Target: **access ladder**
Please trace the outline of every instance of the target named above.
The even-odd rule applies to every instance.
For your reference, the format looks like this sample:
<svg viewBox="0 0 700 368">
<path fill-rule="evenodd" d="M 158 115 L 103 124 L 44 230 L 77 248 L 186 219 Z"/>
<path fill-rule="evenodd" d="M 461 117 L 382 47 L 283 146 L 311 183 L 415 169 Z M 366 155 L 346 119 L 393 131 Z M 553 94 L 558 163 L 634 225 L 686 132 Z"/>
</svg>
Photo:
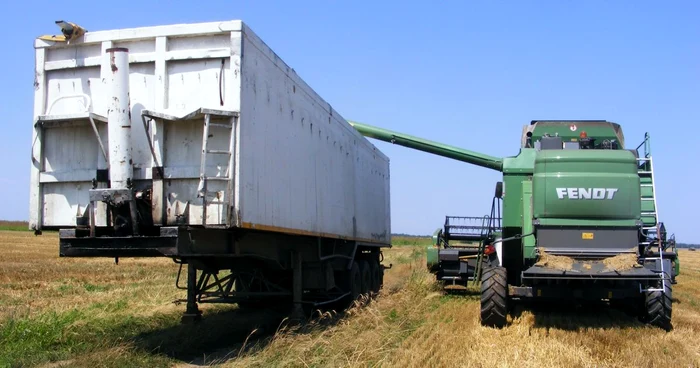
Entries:
<svg viewBox="0 0 700 368">
<path fill-rule="evenodd" d="M 636 148 L 637 158 L 637 167 L 640 180 L 641 210 L 642 231 L 646 239 L 642 244 L 648 248 L 654 246 L 658 248 L 658 257 L 645 257 L 644 259 L 648 261 L 653 260 L 659 260 L 661 267 L 661 271 L 659 275 L 662 281 L 661 286 L 667 278 L 666 273 L 674 271 L 664 269 L 664 255 L 666 244 L 665 227 L 660 220 L 656 197 L 656 190 L 654 176 L 654 169 L 650 146 L 650 137 L 648 133 L 645 133 L 645 140 Z M 659 291 L 666 292 L 665 287 L 642 289 L 640 285 L 640 291 Z M 643 154 L 639 151 L 643 146 Z"/>
<path fill-rule="evenodd" d="M 636 148 L 637 156 L 637 163 L 638 173 L 640 180 L 641 206 L 641 218 L 644 234 L 648 236 L 657 232 L 657 226 L 660 218 L 656 199 L 656 192 L 654 176 L 653 162 L 650 147 L 650 136 L 646 132 L 644 141 Z M 643 154 L 639 149 L 644 147 Z"/>
</svg>

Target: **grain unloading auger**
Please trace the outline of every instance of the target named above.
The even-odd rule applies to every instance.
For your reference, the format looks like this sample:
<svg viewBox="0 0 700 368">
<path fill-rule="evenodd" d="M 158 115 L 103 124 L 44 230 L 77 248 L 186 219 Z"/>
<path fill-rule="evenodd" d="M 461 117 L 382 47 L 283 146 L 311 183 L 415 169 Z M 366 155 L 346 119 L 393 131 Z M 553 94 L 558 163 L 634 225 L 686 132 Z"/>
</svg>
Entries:
<svg viewBox="0 0 700 368">
<path fill-rule="evenodd" d="M 470 279 L 481 285 L 481 321 L 483 325 L 506 326 L 509 305 L 516 300 L 554 301 L 567 299 L 610 302 L 630 306 L 642 320 L 667 330 L 671 328 L 672 286 L 680 269 L 673 236 L 667 239 L 664 224 L 659 221 L 649 136 L 635 149 L 624 149 L 624 135 L 619 124 L 603 121 L 533 121 L 523 129 L 520 151 L 516 156 L 499 158 L 355 122 L 350 123 L 365 136 L 503 172 L 503 180 L 497 183 L 491 214 L 481 217 L 447 217 L 444 228 L 435 233 L 436 244 L 428 253 L 428 268 L 448 285 L 466 284 Z M 472 246 L 457 244 L 464 241 L 471 242 Z"/>
</svg>

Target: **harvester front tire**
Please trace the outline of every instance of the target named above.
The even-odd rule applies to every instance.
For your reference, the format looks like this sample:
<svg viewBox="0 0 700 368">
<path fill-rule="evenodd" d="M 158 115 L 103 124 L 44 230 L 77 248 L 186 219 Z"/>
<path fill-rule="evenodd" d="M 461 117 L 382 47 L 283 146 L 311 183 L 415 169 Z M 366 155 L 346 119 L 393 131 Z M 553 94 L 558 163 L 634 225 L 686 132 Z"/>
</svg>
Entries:
<svg viewBox="0 0 700 368">
<path fill-rule="evenodd" d="M 507 303 L 508 297 L 507 270 L 503 267 L 491 267 L 484 269 L 482 276 L 481 291 L 481 324 L 484 326 L 500 328 L 504 327 L 507 323 L 508 307 Z"/>
<path fill-rule="evenodd" d="M 666 293 L 659 291 L 651 291 L 646 293 L 645 303 L 646 309 L 646 314 L 645 319 L 648 324 L 661 328 L 668 332 L 673 329 L 671 321 L 672 313 L 672 299 L 670 283 L 666 282 L 668 292 Z"/>
</svg>

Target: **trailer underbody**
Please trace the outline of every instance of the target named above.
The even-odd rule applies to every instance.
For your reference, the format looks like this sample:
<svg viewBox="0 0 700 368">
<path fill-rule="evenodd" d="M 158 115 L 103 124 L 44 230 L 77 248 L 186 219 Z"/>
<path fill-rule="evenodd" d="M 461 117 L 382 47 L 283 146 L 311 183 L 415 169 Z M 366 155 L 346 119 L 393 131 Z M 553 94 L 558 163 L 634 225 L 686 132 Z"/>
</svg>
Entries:
<svg viewBox="0 0 700 368">
<path fill-rule="evenodd" d="M 343 309 L 363 295 L 369 297 L 379 292 L 383 284 L 384 269 L 382 249 L 390 245 L 366 243 L 340 239 L 275 233 L 245 229 L 212 229 L 182 226 L 178 227 L 160 227 L 157 235 L 125 236 L 98 235 L 102 232 L 107 233 L 109 229 L 98 230 L 93 238 L 87 229 L 60 229 L 60 257 L 108 257 L 118 259 L 122 257 L 168 257 L 179 265 L 176 287 L 187 291 L 186 304 L 182 322 L 199 320 L 202 316 L 197 303 L 237 303 L 240 307 L 289 308 L 295 317 L 307 316 L 318 308 Z M 184 277 L 187 286 L 180 286 Z"/>
</svg>

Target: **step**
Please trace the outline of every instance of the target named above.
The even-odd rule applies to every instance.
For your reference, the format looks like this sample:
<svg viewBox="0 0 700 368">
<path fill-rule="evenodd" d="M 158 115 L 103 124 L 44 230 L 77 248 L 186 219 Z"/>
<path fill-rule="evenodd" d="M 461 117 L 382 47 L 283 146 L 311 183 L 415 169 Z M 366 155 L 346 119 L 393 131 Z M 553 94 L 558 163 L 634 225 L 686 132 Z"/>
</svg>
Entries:
<svg viewBox="0 0 700 368">
<path fill-rule="evenodd" d="M 448 280 L 453 281 L 451 280 L 460 281 L 462 280 L 462 277 L 460 276 L 442 276 L 441 279 L 444 280 Z"/>
<path fill-rule="evenodd" d="M 652 226 L 656 225 L 656 218 L 655 214 L 653 215 L 643 215 L 641 216 L 641 220 L 643 224 L 643 226 Z"/>
<path fill-rule="evenodd" d="M 647 214 L 651 214 L 655 215 L 655 206 L 653 200 L 643 200 L 641 203 L 641 209 L 642 215 Z"/>
<path fill-rule="evenodd" d="M 231 153 L 230 151 L 224 150 L 208 150 L 205 152 L 212 154 L 225 154 L 230 155 Z"/>
<path fill-rule="evenodd" d="M 216 123 L 210 123 L 209 125 L 210 127 L 214 127 L 230 129 L 232 128 L 232 124 Z"/>
<path fill-rule="evenodd" d="M 227 177 L 205 177 L 204 179 L 208 181 L 228 181 L 231 179 Z"/>
</svg>

